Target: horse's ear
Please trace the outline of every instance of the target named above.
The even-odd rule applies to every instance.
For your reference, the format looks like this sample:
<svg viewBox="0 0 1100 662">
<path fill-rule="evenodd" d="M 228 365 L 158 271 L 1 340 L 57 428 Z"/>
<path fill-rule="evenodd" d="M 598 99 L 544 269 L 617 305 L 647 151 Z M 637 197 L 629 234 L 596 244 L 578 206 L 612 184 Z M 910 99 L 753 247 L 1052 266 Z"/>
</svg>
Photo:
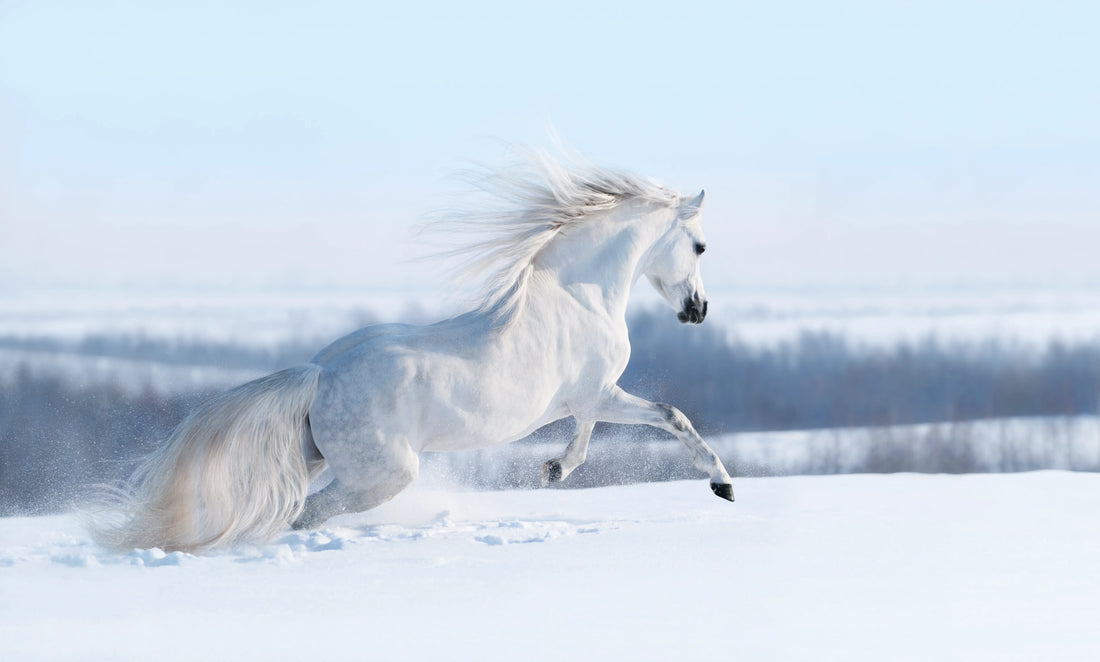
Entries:
<svg viewBox="0 0 1100 662">
<path fill-rule="evenodd" d="M 701 210 L 705 195 L 705 190 L 701 190 L 697 196 L 690 200 L 682 203 L 680 210 L 681 217 L 686 218 L 690 218 L 698 214 Z"/>
</svg>

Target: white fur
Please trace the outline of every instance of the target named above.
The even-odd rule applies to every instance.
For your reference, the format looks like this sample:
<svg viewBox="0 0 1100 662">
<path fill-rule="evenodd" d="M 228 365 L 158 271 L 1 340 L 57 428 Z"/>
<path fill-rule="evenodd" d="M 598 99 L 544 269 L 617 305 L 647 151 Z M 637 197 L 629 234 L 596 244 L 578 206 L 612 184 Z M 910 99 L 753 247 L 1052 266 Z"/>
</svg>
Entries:
<svg viewBox="0 0 1100 662">
<path fill-rule="evenodd" d="M 450 224 L 482 237 L 456 253 L 468 257 L 470 270 L 490 274 L 483 304 L 470 313 L 426 327 L 395 324 L 366 327 L 334 342 L 304 367 L 288 370 L 233 390 L 193 414 L 139 473 L 124 523 L 101 531 L 100 539 L 114 546 L 200 550 L 222 544 L 266 538 L 290 521 L 297 527 L 314 527 L 337 513 L 367 510 L 391 498 L 417 477 L 420 452 L 471 449 L 515 441 L 548 422 L 572 415 L 578 423 L 575 437 L 564 455 L 544 466 L 544 480 L 563 479 L 583 461 L 594 421 L 654 425 L 679 438 L 714 485 L 729 487 L 731 479 L 720 461 L 678 409 L 629 396 L 616 385 L 630 354 L 625 318 L 627 299 L 634 283 L 644 274 L 684 319 L 699 322 L 706 309 L 696 247 L 703 242 L 699 217 L 702 194 L 689 201 L 653 182 L 574 161 L 569 163 L 538 154 L 524 166 L 482 181 L 504 204 L 481 215 L 453 215 Z M 309 457 L 320 467 L 319 452 L 335 480 L 302 503 L 310 478 Z"/>
</svg>

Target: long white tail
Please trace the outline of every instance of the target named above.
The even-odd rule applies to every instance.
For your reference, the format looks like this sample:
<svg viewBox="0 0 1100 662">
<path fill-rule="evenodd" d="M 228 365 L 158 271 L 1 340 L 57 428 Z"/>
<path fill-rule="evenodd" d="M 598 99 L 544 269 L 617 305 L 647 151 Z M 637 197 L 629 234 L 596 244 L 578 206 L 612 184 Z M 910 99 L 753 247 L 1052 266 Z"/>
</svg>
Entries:
<svg viewBox="0 0 1100 662">
<path fill-rule="evenodd" d="M 110 522 L 102 519 L 92 525 L 93 535 L 101 544 L 118 550 L 157 547 L 167 550 L 200 551 L 220 545 L 268 539 L 300 514 L 312 476 L 302 449 L 308 412 L 316 393 L 321 369 L 314 364 L 287 369 L 234 388 L 199 407 L 174 430 L 167 442 L 141 465 L 127 487 L 115 493 L 114 508 L 122 515 Z"/>
</svg>

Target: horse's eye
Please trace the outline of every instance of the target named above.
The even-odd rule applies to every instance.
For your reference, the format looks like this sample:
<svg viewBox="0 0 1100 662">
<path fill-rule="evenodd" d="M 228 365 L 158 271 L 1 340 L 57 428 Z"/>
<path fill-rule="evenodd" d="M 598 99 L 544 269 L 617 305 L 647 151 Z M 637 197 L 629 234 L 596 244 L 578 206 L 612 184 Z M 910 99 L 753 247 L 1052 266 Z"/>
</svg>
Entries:
<svg viewBox="0 0 1100 662">
<path fill-rule="evenodd" d="M 694 247 L 695 253 L 696 255 L 700 255 L 704 253 L 706 249 L 706 245 L 702 243 L 696 243 Z"/>
</svg>

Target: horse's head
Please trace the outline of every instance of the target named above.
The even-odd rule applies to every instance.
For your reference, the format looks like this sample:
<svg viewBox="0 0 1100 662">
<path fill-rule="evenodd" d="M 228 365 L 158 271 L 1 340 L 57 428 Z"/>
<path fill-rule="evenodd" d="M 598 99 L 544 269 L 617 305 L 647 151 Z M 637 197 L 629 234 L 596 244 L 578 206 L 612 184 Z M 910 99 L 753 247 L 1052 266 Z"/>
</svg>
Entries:
<svg viewBox="0 0 1100 662">
<path fill-rule="evenodd" d="M 700 212 L 704 197 L 704 191 L 694 198 L 681 203 L 676 209 L 676 218 L 664 235 L 653 245 L 643 271 L 655 288 L 669 304 L 678 311 L 678 318 L 681 322 L 702 323 L 707 313 L 707 302 L 699 269 L 700 259 L 706 247 L 700 223 Z"/>
</svg>

